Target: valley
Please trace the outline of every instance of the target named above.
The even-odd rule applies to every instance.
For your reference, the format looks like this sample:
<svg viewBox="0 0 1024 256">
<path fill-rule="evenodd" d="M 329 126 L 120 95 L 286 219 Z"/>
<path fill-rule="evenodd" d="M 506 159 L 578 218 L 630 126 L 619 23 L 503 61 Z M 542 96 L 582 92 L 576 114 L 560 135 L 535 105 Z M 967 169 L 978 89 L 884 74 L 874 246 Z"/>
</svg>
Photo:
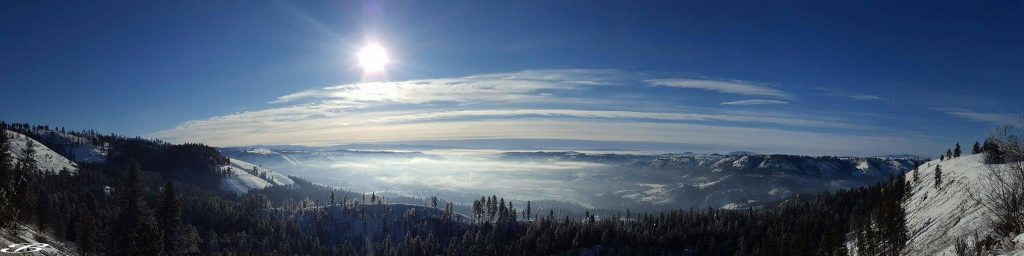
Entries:
<svg viewBox="0 0 1024 256">
<path fill-rule="evenodd" d="M 552 201 L 611 212 L 629 209 L 642 212 L 692 208 L 744 208 L 782 200 L 800 194 L 809 194 L 868 186 L 907 172 L 924 162 L 923 158 L 910 156 L 897 158 L 815 157 L 784 155 L 763 155 L 741 152 L 726 154 L 633 154 L 590 152 L 467 150 L 454 149 L 418 151 L 399 149 L 368 151 L 346 149 L 342 147 L 329 148 L 279 149 L 259 148 L 221 148 L 222 154 L 278 170 L 285 170 L 291 175 L 315 178 L 323 184 L 364 193 L 386 193 L 412 197 L 439 196 L 458 203 L 469 203 L 480 195 L 494 194 L 523 201 Z"/>
</svg>

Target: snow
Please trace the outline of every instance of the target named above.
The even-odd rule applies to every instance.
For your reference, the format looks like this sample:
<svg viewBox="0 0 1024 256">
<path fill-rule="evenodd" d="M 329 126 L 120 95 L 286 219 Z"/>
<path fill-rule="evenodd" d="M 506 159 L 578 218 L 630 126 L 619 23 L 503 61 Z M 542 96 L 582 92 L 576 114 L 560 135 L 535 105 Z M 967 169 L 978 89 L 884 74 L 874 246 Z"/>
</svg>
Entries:
<svg viewBox="0 0 1024 256">
<path fill-rule="evenodd" d="M 1021 234 L 1017 236 L 1011 241 L 1015 244 L 1016 248 L 1015 248 L 1010 252 L 1000 255 L 1020 256 L 1024 256 L 1024 234 Z"/>
<path fill-rule="evenodd" d="M 28 255 L 76 255 L 76 251 L 74 247 L 64 243 L 48 234 L 41 232 L 30 226 L 18 224 L 13 228 L 0 230 L 0 247 L 5 248 L 11 245 L 21 243 L 47 243 L 49 246 L 38 252 L 30 253 L 21 253 Z"/>
<path fill-rule="evenodd" d="M 730 203 L 721 207 L 721 209 L 730 210 L 734 210 L 742 208 L 742 204 L 738 203 Z"/>
<path fill-rule="evenodd" d="M 744 156 L 741 158 L 733 162 L 733 167 L 738 168 L 743 168 L 750 160 L 750 156 Z"/>
<path fill-rule="evenodd" d="M 779 196 L 792 194 L 792 193 L 789 189 L 782 187 L 773 187 L 768 193 L 769 195 L 774 196 Z"/>
<path fill-rule="evenodd" d="M 77 164 L 64 157 L 31 138 L 19 133 L 10 131 L 5 131 L 9 139 L 10 149 L 9 155 L 12 157 L 12 163 L 16 165 L 18 162 L 18 157 L 30 140 L 34 144 L 36 152 L 34 157 L 38 163 L 38 168 L 44 172 L 53 173 L 57 173 L 62 170 L 67 170 L 74 173 L 78 170 Z"/>
<path fill-rule="evenodd" d="M 295 182 L 286 176 L 258 166 L 236 159 L 230 159 L 230 165 L 223 167 L 231 173 L 221 182 L 222 189 L 239 194 L 243 194 L 253 189 L 260 189 L 270 186 L 291 185 Z M 255 168 L 256 172 L 253 171 Z"/>
<path fill-rule="evenodd" d="M 860 160 L 856 168 L 864 172 L 868 171 L 870 169 L 870 165 L 867 160 L 862 160 L 861 162 Z"/>
<path fill-rule="evenodd" d="M 912 183 L 911 188 L 912 195 L 904 204 L 907 215 L 907 227 L 909 234 L 906 255 L 953 255 L 955 239 L 973 237 L 976 233 L 983 237 L 989 234 L 986 216 L 992 215 L 979 201 L 976 196 L 986 192 L 986 174 L 990 170 L 983 162 L 983 154 L 960 157 L 943 161 L 934 160 L 919 166 L 917 170 L 906 173 L 906 179 Z M 935 186 L 935 170 L 937 165 L 942 167 L 942 183 L 940 187 Z M 913 172 L 919 172 L 919 182 L 913 182 Z"/>
<path fill-rule="evenodd" d="M 34 133 L 42 137 L 44 141 L 51 142 L 60 145 L 66 145 L 67 153 L 69 153 L 73 161 L 77 163 L 96 162 L 105 162 L 108 145 L 93 145 L 89 139 L 83 138 L 72 134 L 53 131 L 47 131 L 41 130 Z"/>
<path fill-rule="evenodd" d="M 637 200 L 641 202 L 645 202 L 655 204 L 666 204 L 675 201 L 672 197 L 669 189 L 666 189 L 664 184 L 659 184 L 637 183 L 636 185 L 647 188 L 646 189 L 634 190 L 622 190 L 614 192 L 615 195 L 620 195 L 624 198 Z"/>
<path fill-rule="evenodd" d="M 274 154 L 274 152 L 269 149 L 261 148 L 254 148 L 256 149 L 251 149 L 245 152 L 254 154 L 267 155 Z"/>
<path fill-rule="evenodd" d="M 706 189 L 707 187 L 714 186 L 731 177 L 732 177 L 732 175 L 728 175 L 722 177 L 717 180 L 713 181 L 694 183 L 693 186 L 700 189 Z"/>
<path fill-rule="evenodd" d="M 303 166 L 302 162 L 301 162 L 293 157 L 285 154 L 281 154 L 281 157 L 293 165 L 298 166 Z"/>
</svg>

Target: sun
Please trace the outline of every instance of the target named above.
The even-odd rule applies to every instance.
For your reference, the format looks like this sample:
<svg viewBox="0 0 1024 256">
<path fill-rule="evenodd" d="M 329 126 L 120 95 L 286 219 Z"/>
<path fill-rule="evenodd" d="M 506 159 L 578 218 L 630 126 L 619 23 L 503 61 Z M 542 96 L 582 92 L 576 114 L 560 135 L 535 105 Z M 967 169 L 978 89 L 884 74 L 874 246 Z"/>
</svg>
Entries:
<svg viewBox="0 0 1024 256">
<path fill-rule="evenodd" d="M 383 72 L 390 60 L 385 48 L 377 44 L 369 44 L 361 49 L 357 54 L 357 57 L 360 65 L 366 73 L 376 73 Z"/>
</svg>

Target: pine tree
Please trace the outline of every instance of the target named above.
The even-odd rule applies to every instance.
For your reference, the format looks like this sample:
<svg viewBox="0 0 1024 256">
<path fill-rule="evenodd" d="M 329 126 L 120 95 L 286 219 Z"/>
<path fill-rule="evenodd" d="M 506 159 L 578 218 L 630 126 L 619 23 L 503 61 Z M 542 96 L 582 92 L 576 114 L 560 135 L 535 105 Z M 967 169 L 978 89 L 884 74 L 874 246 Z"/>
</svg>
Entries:
<svg viewBox="0 0 1024 256">
<path fill-rule="evenodd" d="M 482 207 L 482 201 L 484 201 L 484 200 L 482 197 L 480 201 L 474 200 L 472 207 L 474 218 L 478 221 L 482 215 L 483 210 Z"/>
<path fill-rule="evenodd" d="M 199 245 L 200 239 L 197 228 L 192 225 L 184 225 L 182 231 L 184 242 L 182 250 L 183 250 L 183 255 L 195 255 L 199 253 Z"/>
<path fill-rule="evenodd" d="M 941 185 L 942 174 L 941 167 L 938 165 L 937 164 L 935 171 L 935 187 L 939 188 Z"/>
<path fill-rule="evenodd" d="M 214 229 L 210 229 L 206 239 L 205 253 L 212 255 L 220 253 L 220 238 Z"/>
<path fill-rule="evenodd" d="M 123 177 L 117 193 L 119 208 L 117 227 L 114 233 L 117 246 L 115 254 L 122 255 L 161 255 L 163 245 L 158 225 L 146 203 L 144 186 L 139 165 L 133 161 L 129 165 Z"/>
<path fill-rule="evenodd" d="M 36 225 L 38 228 L 38 230 L 45 231 L 50 227 L 53 220 L 51 214 L 52 209 L 50 201 L 48 196 L 44 195 L 37 196 L 37 201 L 35 205 L 39 208 L 34 213 Z"/>
<path fill-rule="evenodd" d="M 506 217 L 507 210 L 504 198 L 502 197 L 499 202 L 498 215 L 498 220 L 504 220 L 505 215 Z"/>
<path fill-rule="evenodd" d="M 330 196 L 330 203 L 331 205 L 335 205 L 336 203 L 335 193 L 332 189 Z"/>
<path fill-rule="evenodd" d="M 960 157 L 962 152 L 961 147 L 959 143 L 956 143 L 955 148 L 953 152 L 953 157 Z"/>
<path fill-rule="evenodd" d="M 15 193 L 13 183 L 11 159 L 9 155 L 10 149 L 8 137 L 5 130 L 0 129 L 0 227 L 5 228 L 13 226 L 13 223 L 17 216 L 17 208 L 13 206 Z"/>
<path fill-rule="evenodd" d="M 19 154 L 18 159 L 18 163 L 15 168 L 13 174 L 15 192 L 13 196 L 14 200 L 14 205 L 19 211 L 19 218 L 29 221 L 29 217 L 34 215 L 35 203 L 36 198 L 34 191 L 30 187 L 29 183 L 34 174 L 38 172 L 38 163 L 34 156 L 36 152 L 34 143 L 30 140 L 27 140 L 25 146 Z"/>
<path fill-rule="evenodd" d="M 180 201 L 177 197 L 172 181 L 167 181 L 160 200 L 160 205 L 157 216 L 164 243 L 163 251 L 165 255 L 180 255 L 184 253 L 185 245 L 185 241 L 182 226 L 182 206 Z"/>
<path fill-rule="evenodd" d="M 947 150 L 947 151 L 945 155 L 946 157 L 946 159 L 951 159 L 953 157 L 953 153 L 952 150 L 948 149 Z"/>
<path fill-rule="evenodd" d="M 492 195 L 492 197 L 488 200 L 487 205 L 487 212 L 489 216 L 489 220 L 493 221 L 498 210 L 497 204 L 498 202 L 496 195 Z"/>
<path fill-rule="evenodd" d="M 918 183 L 920 182 L 919 175 L 919 167 L 916 167 L 913 171 L 912 178 L 913 176 L 913 181 L 914 183 Z"/>
<path fill-rule="evenodd" d="M 31 140 L 27 140 L 25 146 L 22 150 L 19 155 L 17 168 L 24 172 L 23 175 L 29 175 L 33 174 L 38 171 L 38 164 L 37 159 L 35 159 L 36 150 L 35 147 L 35 143 Z"/>
<path fill-rule="evenodd" d="M 1003 163 L 1003 153 L 998 143 L 994 139 L 988 138 L 982 146 L 982 151 L 986 154 L 985 158 L 987 163 Z"/>
<path fill-rule="evenodd" d="M 972 154 L 978 154 L 982 152 L 981 146 L 979 142 L 976 141 L 974 145 L 973 146 L 972 150 Z"/>
<path fill-rule="evenodd" d="M 95 218 L 89 210 L 83 210 L 78 224 L 77 235 L 76 241 L 79 246 L 79 255 L 90 255 L 95 252 L 98 252 L 99 242 L 96 234 L 100 232 Z"/>
<path fill-rule="evenodd" d="M 525 211 L 525 215 L 527 217 L 523 219 L 529 219 L 532 213 L 530 212 L 532 211 L 531 206 L 531 202 L 529 201 L 527 201 L 527 205 Z"/>
</svg>

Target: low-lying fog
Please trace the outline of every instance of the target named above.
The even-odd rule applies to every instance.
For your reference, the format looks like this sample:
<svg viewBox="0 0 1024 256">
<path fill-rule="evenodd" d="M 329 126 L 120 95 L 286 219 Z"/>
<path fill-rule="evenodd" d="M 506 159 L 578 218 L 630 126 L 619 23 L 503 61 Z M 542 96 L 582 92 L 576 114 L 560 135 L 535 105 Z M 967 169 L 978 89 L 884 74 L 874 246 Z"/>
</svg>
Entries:
<svg viewBox="0 0 1024 256">
<path fill-rule="evenodd" d="M 495 194 L 506 197 L 532 200 L 545 199 L 564 201 L 581 202 L 579 196 L 572 188 L 572 181 L 591 172 L 605 168 L 604 164 L 597 163 L 546 159 L 516 160 L 501 159 L 501 151 L 467 150 L 436 150 L 419 153 L 411 153 L 398 156 L 382 156 L 371 154 L 350 154 L 338 157 L 332 162 L 303 162 L 317 167 L 317 171 L 306 175 L 326 178 L 333 181 L 334 185 L 357 191 L 388 191 L 411 196 L 425 196 L 442 193 L 450 200 L 473 200 L 484 194 Z"/>
<path fill-rule="evenodd" d="M 462 203 L 470 202 L 484 195 L 494 195 L 525 200 L 536 200 L 547 199 L 572 202 L 587 205 L 573 188 L 573 181 L 590 173 L 607 168 L 605 164 L 577 161 L 563 161 L 551 159 L 523 159 L 511 160 L 502 158 L 503 151 L 483 150 L 432 150 L 417 152 L 387 151 L 331 151 L 311 152 L 283 151 L 284 156 L 249 157 L 243 160 L 251 161 L 285 174 L 307 178 L 315 182 L 357 192 L 388 192 L 417 197 L 426 197 L 432 195 Z"/>
<path fill-rule="evenodd" d="M 615 154 L 608 152 L 575 153 L 571 152 L 524 152 L 488 150 L 462 150 L 378 151 L 335 149 L 276 149 L 230 148 L 222 150 L 227 156 L 260 165 L 284 174 L 297 176 L 322 184 L 357 192 L 377 192 L 423 198 L 431 196 L 466 204 L 487 194 L 518 200 L 544 201 L 544 205 L 563 205 L 567 203 L 589 208 L 645 210 L 698 207 L 742 207 L 787 198 L 798 193 L 811 193 L 866 185 L 886 179 L 889 175 L 901 173 L 916 165 L 911 161 L 903 160 L 752 155 L 748 153 L 721 155 L 668 154 Z"/>
</svg>

